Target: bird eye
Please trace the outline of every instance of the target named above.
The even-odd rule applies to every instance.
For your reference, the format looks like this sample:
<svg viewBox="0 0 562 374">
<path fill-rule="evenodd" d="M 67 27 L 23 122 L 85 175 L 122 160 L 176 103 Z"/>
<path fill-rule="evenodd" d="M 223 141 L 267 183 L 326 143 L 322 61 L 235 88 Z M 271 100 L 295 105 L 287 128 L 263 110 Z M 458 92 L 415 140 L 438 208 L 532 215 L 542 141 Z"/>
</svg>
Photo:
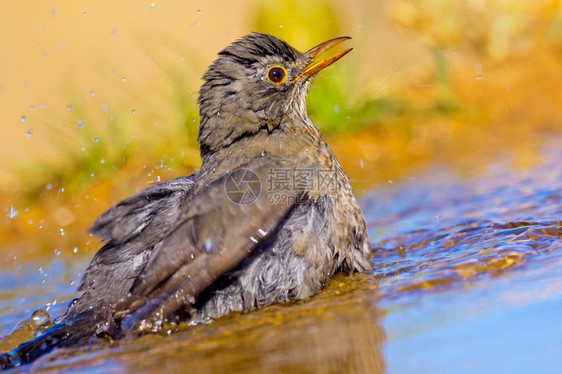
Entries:
<svg viewBox="0 0 562 374">
<path fill-rule="evenodd" d="M 283 85 L 286 81 L 287 79 L 287 72 L 285 68 L 281 66 L 274 66 L 269 69 L 269 70 L 267 74 L 267 79 L 272 83 L 279 86 Z"/>
</svg>

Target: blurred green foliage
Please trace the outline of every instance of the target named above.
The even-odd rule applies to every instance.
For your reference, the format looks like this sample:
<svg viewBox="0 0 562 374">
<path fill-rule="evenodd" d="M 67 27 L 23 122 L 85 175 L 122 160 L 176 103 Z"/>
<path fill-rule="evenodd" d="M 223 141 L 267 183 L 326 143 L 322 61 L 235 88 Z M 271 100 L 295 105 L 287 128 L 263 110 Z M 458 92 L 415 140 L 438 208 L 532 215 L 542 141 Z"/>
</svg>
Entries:
<svg viewBox="0 0 562 374">
<path fill-rule="evenodd" d="M 154 182 L 159 181 L 151 177 L 153 170 L 181 168 L 194 168 L 199 162 L 199 149 L 196 141 L 198 128 L 198 117 L 197 106 L 179 89 L 174 89 L 171 103 L 173 119 L 163 124 L 149 120 L 150 116 L 139 116 L 125 104 L 114 104 L 111 110 L 102 109 L 104 114 L 100 117 L 100 110 L 84 109 L 79 100 L 69 101 L 69 124 L 62 128 L 54 124 L 47 125 L 54 136 L 50 139 L 56 154 L 51 158 L 34 158 L 23 163 L 15 165 L 21 176 L 22 193 L 30 200 L 36 200 L 48 184 L 55 188 L 62 187 L 71 194 L 84 190 L 101 180 L 113 177 L 118 172 L 128 169 L 135 174 L 146 168 L 146 177 Z M 151 99 L 145 96 L 144 101 L 139 103 L 139 108 L 149 108 Z M 67 97 L 78 97 L 75 93 Z"/>
<path fill-rule="evenodd" d="M 255 31 L 266 33 L 282 38 L 298 49 L 304 50 L 312 47 L 324 41 L 341 35 L 340 25 L 342 20 L 337 17 L 335 9 L 332 7 L 330 2 L 316 2 L 313 7 L 310 3 L 296 0 L 287 0 L 283 1 L 258 3 L 255 9 L 254 22 Z"/>
</svg>

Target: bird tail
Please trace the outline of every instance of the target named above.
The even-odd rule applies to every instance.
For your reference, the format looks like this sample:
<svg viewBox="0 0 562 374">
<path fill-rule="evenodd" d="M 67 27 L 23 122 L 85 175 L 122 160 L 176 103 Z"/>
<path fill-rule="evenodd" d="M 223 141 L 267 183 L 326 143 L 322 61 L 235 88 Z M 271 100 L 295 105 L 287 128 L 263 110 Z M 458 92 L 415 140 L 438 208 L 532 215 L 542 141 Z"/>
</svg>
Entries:
<svg viewBox="0 0 562 374">
<path fill-rule="evenodd" d="M 56 348 L 66 347 L 77 344 L 82 340 L 94 336 L 98 331 L 105 318 L 105 314 L 98 311 L 88 310 L 55 325 L 29 342 L 23 343 L 11 352 L 4 353 L 0 353 L 0 370 L 16 367 L 33 361 L 42 355 L 46 354 Z"/>
</svg>

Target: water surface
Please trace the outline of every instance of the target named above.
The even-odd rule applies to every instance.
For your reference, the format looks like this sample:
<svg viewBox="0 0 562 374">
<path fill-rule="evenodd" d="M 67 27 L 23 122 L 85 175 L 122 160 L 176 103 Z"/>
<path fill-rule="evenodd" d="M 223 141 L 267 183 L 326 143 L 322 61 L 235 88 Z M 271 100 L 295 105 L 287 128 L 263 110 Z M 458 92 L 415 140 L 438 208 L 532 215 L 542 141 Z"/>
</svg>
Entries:
<svg viewBox="0 0 562 374">
<path fill-rule="evenodd" d="M 556 372 L 562 365 L 562 325 L 558 319 L 562 305 L 562 171 L 560 141 L 550 141 L 545 145 L 539 163 L 525 169 L 514 167 L 508 152 L 489 165 L 486 172 L 466 176 L 437 163 L 413 176 L 367 191 L 361 199 L 374 252 L 375 271 L 372 275 L 336 276 L 324 291 L 312 299 L 290 304 L 276 305 L 257 312 L 228 316 L 208 325 L 180 327 L 180 331 L 147 336 L 117 343 L 102 341 L 81 348 L 58 350 L 36 361 L 31 367 L 54 371 L 112 372 L 189 371 L 198 372 L 396 372 Z M 0 273 L 0 330 L 6 332 L 0 343 L 6 347 L 22 338 L 7 333 L 19 323 L 29 318 L 31 311 L 48 306 L 52 315 L 60 314 L 74 294 L 75 283 L 88 261 L 71 266 L 56 257 L 43 260 L 39 271 L 36 263 Z"/>
</svg>

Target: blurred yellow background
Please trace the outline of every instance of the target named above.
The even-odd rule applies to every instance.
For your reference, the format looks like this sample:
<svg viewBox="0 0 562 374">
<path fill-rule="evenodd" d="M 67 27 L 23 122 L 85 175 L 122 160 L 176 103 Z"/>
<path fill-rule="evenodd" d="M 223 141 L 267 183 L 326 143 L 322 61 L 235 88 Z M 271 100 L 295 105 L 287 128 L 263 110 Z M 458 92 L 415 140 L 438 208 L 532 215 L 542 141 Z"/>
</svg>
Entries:
<svg viewBox="0 0 562 374">
<path fill-rule="evenodd" d="M 348 34 L 356 38 L 356 58 L 363 58 L 366 72 L 362 83 L 376 85 L 397 67 L 410 45 L 398 46 L 392 56 L 379 52 L 396 43 L 396 34 L 389 37 L 381 28 L 384 17 L 383 4 L 373 5 L 366 1 L 357 1 L 345 4 L 334 2 L 328 7 L 326 2 L 292 2 L 301 5 L 289 19 L 286 13 L 274 14 L 284 5 L 282 1 L 263 2 L 247 0 L 234 3 L 227 1 L 176 1 L 170 2 L 132 1 L 112 2 L 106 1 L 50 2 L 20 1 L 5 1 L 0 17 L 0 105 L 2 136 L 0 140 L 0 157 L 4 160 L 25 160 L 55 146 L 53 137 L 67 136 L 59 130 L 76 126 L 75 112 L 68 111 L 69 106 L 89 117 L 81 119 L 87 127 L 96 127 L 118 108 L 135 109 L 139 121 L 180 121 L 170 107 L 173 92 L 179 89 L 158 64 L 170 71 L 192 97 L 184 96 L 185 106 L 194 107 L 201 76 L 219 51 L 234 40 L 252 31 L 268 31 L 282 37 L 301 50 L 306 50 L 329 37 Z M 358 49 L 357 42 L 363 42 L 363 47 Z"/>
</svg>

